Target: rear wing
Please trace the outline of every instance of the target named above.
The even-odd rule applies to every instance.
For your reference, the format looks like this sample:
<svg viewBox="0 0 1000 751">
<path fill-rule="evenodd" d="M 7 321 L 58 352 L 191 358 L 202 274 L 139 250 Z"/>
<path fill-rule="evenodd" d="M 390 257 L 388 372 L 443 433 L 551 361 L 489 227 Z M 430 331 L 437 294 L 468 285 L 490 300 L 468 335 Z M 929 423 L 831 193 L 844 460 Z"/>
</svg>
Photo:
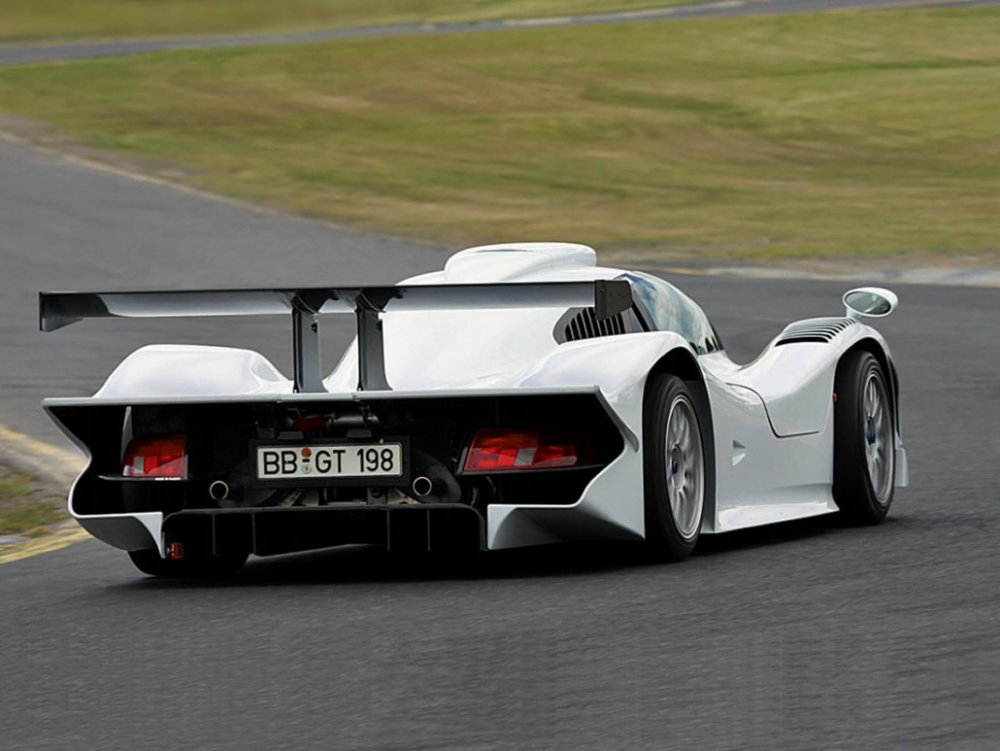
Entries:
<svg viewBox="0 0 1000 751">
<path fill-rule="evenodd" d="M 319 339 L 318 318 L 326 314 L 354 313 L 357 320 L 359 363 L 359 390 L 388 390 L 380 314 L 387 311 L 528 308 L 593 306 L 600 321 L 629 309 L 633 303 L 630 284 L 624 280 L 601 280 L 590 282 L 560 282 L 331 288 L 307 288 L 115 292 L 39 292 L 40 329 L 49 333 L 86 318 L 150 318 L 290 315 L 292 320 L 294 381 L 295 392 L 323 392 Z"/>
</svg>

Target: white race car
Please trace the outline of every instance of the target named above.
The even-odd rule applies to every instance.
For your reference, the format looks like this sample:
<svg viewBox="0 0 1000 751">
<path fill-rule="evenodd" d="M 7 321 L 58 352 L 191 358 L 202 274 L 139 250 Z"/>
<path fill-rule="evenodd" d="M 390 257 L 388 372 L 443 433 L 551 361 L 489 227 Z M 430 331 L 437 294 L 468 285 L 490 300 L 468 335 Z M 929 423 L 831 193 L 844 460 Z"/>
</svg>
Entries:
<svg viewBox="0 0 1000 751">
<path fill-rule="evenodd" d="M 257 352 L 232 348 L 160 345 L 141 348 L 124 360 L 92 398 L 47 399 L 43 407 L 91 459 L 69 494 L 70 512 L 94 536 L 127 551 L 140 570 L 155 575 L 216 574 L 238 569 L 251 553 L 262 556 L 351 544 L 375 544 L 393 551 L 476 551 L 578 540 L 642 540 L 664 559 L 683 560 L 704 535 L 836 512 L 859 524 L 877 523 L 886 515 L 896 488 L 907 484 L 907 463 L 899 432 L 897 373 L 884 338 L 861 319 L 889 315 L 898 301 L 890 291 L 865 287 L 845 294 L 846 315 L 791 322 L 749 366 L 732 363 L 709 319 L 693 301 L 664 280 L 643 273 L 598 267 L 593 249 L 574 244 L 526 243 L 472 248 L 453 255 L 443 269 L 388 287 L 40 294 L 41 328 L 49 332 L 84 318 L 287 314 L 293 323 L 294 376 L 290 379 Z M 332 373 L 320 371 L 318 322 L 327 313 L 354 313 L 358 335 Z"/>
</svg>

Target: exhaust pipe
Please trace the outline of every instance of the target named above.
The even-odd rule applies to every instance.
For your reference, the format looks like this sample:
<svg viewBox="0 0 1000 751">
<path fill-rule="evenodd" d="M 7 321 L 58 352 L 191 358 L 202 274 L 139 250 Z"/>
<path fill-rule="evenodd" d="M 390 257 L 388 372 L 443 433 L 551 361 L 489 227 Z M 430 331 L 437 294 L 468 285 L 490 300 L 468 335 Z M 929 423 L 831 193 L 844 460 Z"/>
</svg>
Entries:
<svg viewBox="0 0 1000 751">
<path fill-rule="evenodd" d="M 411 483 L 410 490 L 410 496 L 419 502 L 448 503 L 457 503 L 461 501 L 462 489 L 453 474 L 443 465 L 432 456 L 417 449 L 413 449 L 413 466 L 415 476 Z"/>
<path fill-rule="evenodd" d="M 217 480 L 209 484 L 208 493 L 211 498 L 216 501 L 223 501 L 228 499 L 230 491 L 229 485 L 225 482 L 221 480 Z"/>
<path fill-rule="evenodd" d="M 413 481 L 411 485 L 411 489 L 415 497 L 420 498 L 426 497 L 432 493 L 434 489 L 434 483 L 428 476 L 418 476 Z"/>
</svg>

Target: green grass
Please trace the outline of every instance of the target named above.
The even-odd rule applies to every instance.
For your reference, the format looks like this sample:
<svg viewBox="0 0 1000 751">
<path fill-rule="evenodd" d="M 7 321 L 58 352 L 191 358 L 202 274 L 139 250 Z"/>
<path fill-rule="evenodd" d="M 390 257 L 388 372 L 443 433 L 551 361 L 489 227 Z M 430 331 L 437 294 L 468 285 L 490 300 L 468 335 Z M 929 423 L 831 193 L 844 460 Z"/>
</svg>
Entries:
<svg viewBox="0 0 1000 751">
<path fill-rule="evenodd" d="M 533 17 L 668 5 L 683 0 L 376 0 L 191 0 L 14 0 L 3 0 L 0 16 L 0 41 L 24 41 L 41 38 L 121 37 L 280 31 L 325 27 L 421 21 L 458 21 Z"/>
<path fill-rule="evenodd" d="M 31 537 L 45 533 L 45 527 L 68 518 L 61 501 L 56 500 L 39 488 L 29 476 L 0 467 L 0 534 L 16 534 Z"/>
<path fill-rule="evenodd" d="M 944 9 L 693 20 L 187 52 L 0 69 L 0 110 L 47 122 L 89 146 L 113 150 L 146 164 L 175 164 L 192 184 L 300 213 L 454 244 L 515 239 L 561 239 L 615 249 L 646 249 L 674 256 L 717 258 L 1000 256 L 1000 9 Z"/>
</svg>

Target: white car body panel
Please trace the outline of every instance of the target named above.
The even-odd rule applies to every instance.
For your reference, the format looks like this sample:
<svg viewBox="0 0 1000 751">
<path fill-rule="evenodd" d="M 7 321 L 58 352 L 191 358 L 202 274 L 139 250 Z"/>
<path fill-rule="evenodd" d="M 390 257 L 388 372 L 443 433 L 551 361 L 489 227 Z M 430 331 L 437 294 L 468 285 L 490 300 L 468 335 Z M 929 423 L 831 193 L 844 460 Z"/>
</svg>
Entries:
<svg viewBox="0 0 1000 751">
<path fill-rule="evenodd" d="M 647 376 L 666 355 L 682 353 L 698 364 L 708 401 L 714 452 L 714 496 L 707 499 L 702 532 L 721 532 L 833 512 L 833 383 L 839 356 L 863 339 L 890 359 L 886 343 L 874 329 L 858 321 L 827 343 L 770 344 L 754 362 L 741 367 L 721 352 L 698 355 L 679 334 L 669 331 L 620 334 L 558 344 L 551 333 L 565 310 L 532 308 L 520 310 L 427 310 L 382 314 L 386 374 L 392 392 L 358 392 L 357 340 L 322 384 L 330 394 L 294 395 L 291 381 L 257 352 L 218 347 L 156 346 L 142 348 L 125 359 L 90 400 L 47 400 L 47 406 L 90 404 L 142 404 L 171 399 L 174 403 L 270 400 L 365 399 L 476 393 L 557 393 L 596 389 L 624 439 L 624 451 L 593 479 L 573 505 L 490 504 L 486 513 L 486 544 L 491 549 L 582 539 L 636 539 L 645 536 L 643 497 L 643 399 Z M 556 243 L 526 244 L 473 248 L 452 256 L 443 270 L 406 280 L 410 285 L 615 279 L 623 272 L 596 266 L 596 253 L 585 246 Z M 73 513 L 90 532 L 114 546 L 134 550 L 155 544 L 162 554 L 161 513 L 80 516 Z M 897 486 L 908 482 L 906 459 L 897 427 Z"/>
<path fill-rule="evenodd" d="M 114 547 L 129 551 L 145 549 L 153 547 L 163 556 L 163 541 L 161 532 L 163 520 L 163 512 L 146 512 L 94 515 L 81 515 L 74 512 L 73 515 L 81 526 L 96 538 Z"/>
<path fill-rule="evenodd" d="M 836 511 L 832 496 L 832 426 L 817 433 L 785 438 L 776 436 L 770 426 L 764 404 L 759 394 L 749 388 L 728 386 L 713 379 L 708 382 L 712 403 L 715 436 L 716 466 L 715 518 L 706 518 L 704 531 L 719 532 L 806 517 Z"/>
<path fill-rule="evenodd" d="M 110 376 L 94 398 L 102 399 L 140 395 L 146 398 L 165 398 L 190 395 L 211 396 L 292 393 L 292 383 L 258 352 L 232 348 L 189 345 L 150 345 L 141 348 L 128 356 Z"/>
</svg>

